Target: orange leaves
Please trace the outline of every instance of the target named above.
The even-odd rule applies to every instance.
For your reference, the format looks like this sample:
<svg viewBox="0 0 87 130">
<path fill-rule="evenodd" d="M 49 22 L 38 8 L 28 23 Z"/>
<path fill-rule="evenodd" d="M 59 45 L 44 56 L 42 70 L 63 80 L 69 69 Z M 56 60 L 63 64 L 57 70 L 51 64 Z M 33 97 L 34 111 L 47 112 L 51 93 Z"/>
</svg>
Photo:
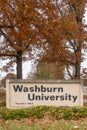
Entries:
<svg viewBox="0 0 87 130">
<path fill-rule="evenodd" d="M 34 48 L 34 47 L 39 49 L 39 50 L 43 48 L 43 49 L 49 57 L 54 58 L 53 60 L 58 59 L 56 60 L 61 60 L 63 64 L 66 63 L 66 60 L 72 62 L 74 58 L 74 64 L 76 59 L 80 61 L 81 57 L 81 50 L 79 51 L 77 50 L 77 46 L 81 48 L 84 41 L 84 29 L 82 21 L 84 10 L 84 6 L 85 2 L 82 0 L 60 0 L 62 1 L 56 0 L 53 1 L 51 0 L 9 0 L 9 2 L 5 0 L 0 0 L 0 6 L 1 4 L 0 11 L 1 15 L 0 19 L 1 23 L 1 30 L 3 37 L 4 35 L 4 40 L 2 43 L 4 46 L 4 53 L 9 54 L 7 53 L 12 54 L 12 52 L 17 54 L 17 51 L 21 51 L 23 56 L 22 55 L 23 59 L 26 59 L 27 55 L 26 53 L 28 53 L 30 58 L 31 53 Z M 69 42 L 69 44 L 67 47 L 67 42 Z M 42 59 L 42 55 L 39 55 Z M 10 50 L 9 48 L 10 45 Z"/>
<path fill-rule="evenodd" d="M 80 25 L 76 23 L 75 14 L 71 14 L 73 15 L 65 16 L 62 18 L 61 17 L 62 29 L 63 31 L 66 35 L 68 39 L 73 39 L 74 37 L 74 39 L 78 37 L 80 35 L 79 32 L 79 28 L 81 27 L 81 23 Z"/>
</svg>

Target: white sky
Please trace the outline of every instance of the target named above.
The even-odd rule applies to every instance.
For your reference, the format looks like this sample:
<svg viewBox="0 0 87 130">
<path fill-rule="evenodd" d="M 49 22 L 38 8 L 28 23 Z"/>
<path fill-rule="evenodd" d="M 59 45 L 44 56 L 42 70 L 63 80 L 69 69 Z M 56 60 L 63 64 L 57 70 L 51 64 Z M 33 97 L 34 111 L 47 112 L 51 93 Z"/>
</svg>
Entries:
<svg viewBox="0 0 87 130">
<path fill-rule="evenodd" d="M 87 53 L 85 53 L 85 58 L 86 58 L 84 62 L 81 64 L 83 68 L 85 66 L 87 69 Z M 86 9 L 85 16 L 84 20 L 85 18 L 85 22 L 87 25 L 87 7 Z"/>
<path fill-rule="evenodd" d="M 31 61 L 29 61 L 24 63 L 23 64 L 23 78 L 27 78 L 28 73 L 31 71 L 32 67 L 32 65 Z"/>
</svg>

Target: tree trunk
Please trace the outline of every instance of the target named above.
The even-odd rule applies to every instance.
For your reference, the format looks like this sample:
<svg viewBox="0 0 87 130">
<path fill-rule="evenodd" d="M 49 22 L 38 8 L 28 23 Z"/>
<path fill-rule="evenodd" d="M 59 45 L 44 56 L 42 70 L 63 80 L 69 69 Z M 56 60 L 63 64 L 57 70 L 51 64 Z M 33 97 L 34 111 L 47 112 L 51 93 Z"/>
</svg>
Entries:
<svg viewBox="0 0 87 130">
<path fill-rule="evenodd" d="M 17 51 L 17 79 L 22 79 L 22 51 Z"/>
<path fill-rule="evenodd" d="M 81 49 L 80 44 L 77 48 L 76 53 L 75 51 L 76 55 L 76 60 L 75 73 L 75 79 L 80 79 L 80 75 L 81 65 L 81 56 L 77 54 L 81 54 Z"/>
<path fill-rule="evenodd" d="M 79 61 L 76 62 L 75 71 L 75 79 L 80 79 L 80 68 L 81 70 L 80 66 L 81 66 Z"/>
</svg>

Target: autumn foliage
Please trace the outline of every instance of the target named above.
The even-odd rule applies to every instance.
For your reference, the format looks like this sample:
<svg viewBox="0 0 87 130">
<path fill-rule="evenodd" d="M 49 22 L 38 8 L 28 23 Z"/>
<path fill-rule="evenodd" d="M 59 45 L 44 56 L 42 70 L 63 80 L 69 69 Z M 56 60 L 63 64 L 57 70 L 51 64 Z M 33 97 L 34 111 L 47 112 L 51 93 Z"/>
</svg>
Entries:
<svg viewBox="0 0 87 130">
<path fill-rule="evenodd" d="M 17 64 L 17 78 L 22 78 L 22 62 L 30 59 L 39 57 L 39 61 L 48 62 L 53 62 L 58 61 L 62 63 L 67 69 L 69 73 L 69 67 L 71 66 L 75 68 L 74 71 L 75 69 L 74 75 L 69 74 L 70 77 L 75 78 L 80 78 L 80 72 L 82 59 L 82 55 L 81 51 L 84 45 L 84 35 L 85 37 L 84 26 L 83 17 L 84 17 L 86 1 L 84 0 L 54 0 L 0 0 L 0 34 L 1 38 L 0 45 L 0 58 L 3 60 L 9 59 L 9 63 L 3 68 L 7 71 L 8 67 L 10 67 L 15 61 Z M 38 52 L 37 50 L 42 50 Z M 43 54 L 42 52 L 43 49 Z"/>
</svg>

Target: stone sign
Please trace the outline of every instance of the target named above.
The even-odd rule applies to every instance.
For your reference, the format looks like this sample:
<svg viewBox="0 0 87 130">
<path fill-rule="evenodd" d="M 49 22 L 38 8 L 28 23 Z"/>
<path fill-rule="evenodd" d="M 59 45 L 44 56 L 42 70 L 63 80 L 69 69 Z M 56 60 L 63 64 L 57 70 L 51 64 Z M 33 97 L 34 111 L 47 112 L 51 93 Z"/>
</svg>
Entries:
<svg viewBox="0 0 87 130">
<path fill-rule="evenodd" d="M 7 108 L 15 109 L 20 108 L 27 108 L 27 107 L 44 105 L 47 106 L 83 106 L 83 94 L 82 81 L 78 80 L 66 81 L 62 80 L 58 81 L 38 81 L 20 80 L 7 80 L 6 83 L 6 102 Z"/>
</svg>

